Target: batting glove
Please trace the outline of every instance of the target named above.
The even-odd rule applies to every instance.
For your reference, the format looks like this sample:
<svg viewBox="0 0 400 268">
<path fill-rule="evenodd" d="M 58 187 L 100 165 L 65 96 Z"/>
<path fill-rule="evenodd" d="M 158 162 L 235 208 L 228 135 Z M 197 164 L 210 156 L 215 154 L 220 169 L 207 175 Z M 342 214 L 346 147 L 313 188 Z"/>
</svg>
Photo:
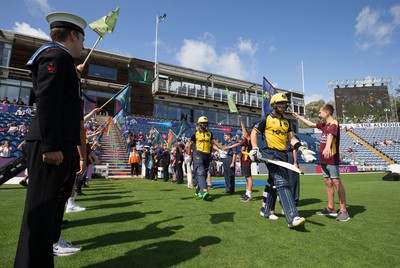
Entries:
<svg viewBox="0 0 400 268">
<path fill-rule="evenodd" d="M 252 149 L 249 153 L 250 158 L 252 162 L 256 162 L 258 163 L 262 161 L 259 159 L 263 156 L 261 154 L 258 147 L 256 147 Z"/>
<path fill-rule="evenodd" d="M 316 152 L 306 149 L 308 148 L 304 146 L 300 146 L 302 147 L 299 147 L 299 149 L 301 152 L 301 156 L 304 161 L 308 163 L 313 162 L 317 159 L 314 157 L 315 153 Z"/>
</svg>

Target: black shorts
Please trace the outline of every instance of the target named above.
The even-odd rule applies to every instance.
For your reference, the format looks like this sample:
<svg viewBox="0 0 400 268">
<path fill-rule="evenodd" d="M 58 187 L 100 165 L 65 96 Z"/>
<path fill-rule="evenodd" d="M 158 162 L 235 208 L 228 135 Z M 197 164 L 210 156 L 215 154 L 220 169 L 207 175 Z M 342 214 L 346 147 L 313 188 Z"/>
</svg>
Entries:
<svg viewBox="0 0 400 268">
<path fill-rule="evenodd" d="M 243 166 L 242 164 L 241 168 L 241 172 L 242 176 L 249 177 L 251 176 L 251 166 Z"/>
</svg>

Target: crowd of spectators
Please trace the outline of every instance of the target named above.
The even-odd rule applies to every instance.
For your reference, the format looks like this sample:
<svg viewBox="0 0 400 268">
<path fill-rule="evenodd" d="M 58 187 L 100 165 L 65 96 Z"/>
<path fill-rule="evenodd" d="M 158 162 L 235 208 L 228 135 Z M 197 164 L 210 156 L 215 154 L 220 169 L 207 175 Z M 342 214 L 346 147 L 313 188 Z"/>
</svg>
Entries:
<svg viewBox="0 0 400 268">
<path fill-rule="evenodd" d="M 17 105 L 22 106 L 27 105 L 23 102 L 22 98 L 18 98 L 18 100 L 14 99 L 13 100 L 11 103 L 7 96 L 6 98 L 5 96 L 5 98 L 1 100 L 1 103 L 4 104 L 8 105 L 12 105 L 16 106 Z"/>
</svg>

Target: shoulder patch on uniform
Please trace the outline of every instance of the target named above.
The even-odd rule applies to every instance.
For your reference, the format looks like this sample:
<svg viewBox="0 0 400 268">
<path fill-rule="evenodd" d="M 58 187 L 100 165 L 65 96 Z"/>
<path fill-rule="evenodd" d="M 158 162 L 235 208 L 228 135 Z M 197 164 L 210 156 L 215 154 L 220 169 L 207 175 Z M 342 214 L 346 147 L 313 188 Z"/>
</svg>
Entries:
<svg viewBox="0 0 400 268">
<path fill-rule="evenodd" d="M 56 64 L 52 62 L 47 65 L 47 69 L 48 73 L 52 73 L 52 74 L 56 72 Z"/>
</svg>

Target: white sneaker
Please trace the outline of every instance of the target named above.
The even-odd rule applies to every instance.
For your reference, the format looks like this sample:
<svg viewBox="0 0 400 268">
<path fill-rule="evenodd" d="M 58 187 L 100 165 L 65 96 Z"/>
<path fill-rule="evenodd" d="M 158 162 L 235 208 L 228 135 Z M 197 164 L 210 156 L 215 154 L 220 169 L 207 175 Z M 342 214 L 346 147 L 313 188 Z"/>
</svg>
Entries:
<svg viewBox="0 0 400 268">
<path fill-rule="evenodd" d="M 81 251 L 82 247 L 78 246 L 74 246 L 70 243 L 65 241 L 65 240 L 60 237 L 59 241 L 57 243 L 53 243 L 53 255 L 56 256 L 68 256 L 76 253 Z"/>
<path fill-rule="evenodd" d="M 65 211 L 66 213 L 79 212 L 86 210 L 86 208 L 82 207 L 80 207 L 80 206 L 76 204 L 71 204 L 73 205 L 67 205 L 66 211 Z"/>
<path fill-rule="evenodd" d="M 296 218 L 295 216 L 291 224 L 289 224 L 287 225 L 291 228 L 300 226 L 305 224 L 306 221 L 305 218 L 297 216 Z"/>
<path fill-rule="evenodd" d="M 278 216 L 277 216 L 274 214 L 270 214 L 269 217 L 270 220 L 278 220 Z"/>
<path fill-rule="evenodd" d="M 268 218 L 268 219 L 273 220 L 278 220 L 278 217 L 274 214 L 270 214 Z M 260 211 L 260 216 L 265 217 L 265 215 L 263 211 Z"/>
</svg>

